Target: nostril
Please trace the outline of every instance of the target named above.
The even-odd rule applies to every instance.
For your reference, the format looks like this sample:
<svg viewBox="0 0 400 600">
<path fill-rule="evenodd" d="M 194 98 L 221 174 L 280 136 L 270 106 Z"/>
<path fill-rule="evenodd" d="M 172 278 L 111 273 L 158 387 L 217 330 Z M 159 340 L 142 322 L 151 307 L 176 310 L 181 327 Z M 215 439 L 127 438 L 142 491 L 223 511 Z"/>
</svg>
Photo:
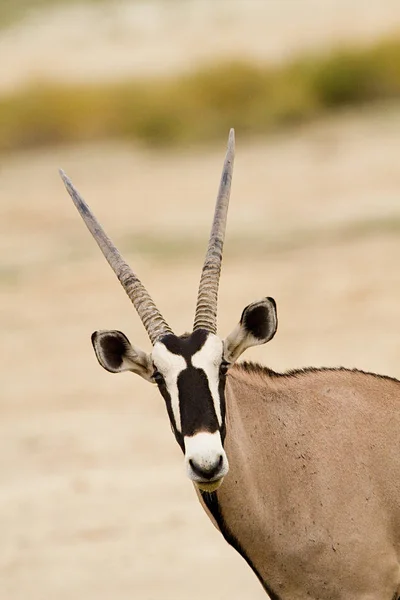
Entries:
<svg viewBox="0 0 400 600">
<path fill-rule="evenodd" d="M 200 477 L 206 479 L 212 479 L 220 471 L 223 464 L 223 456 L 220 454 L 214 464 L 208 464 L 205 466 L 199 466 L 193 459 L 189 459 L 189 464 L 194 473 Z"/>
</svg>

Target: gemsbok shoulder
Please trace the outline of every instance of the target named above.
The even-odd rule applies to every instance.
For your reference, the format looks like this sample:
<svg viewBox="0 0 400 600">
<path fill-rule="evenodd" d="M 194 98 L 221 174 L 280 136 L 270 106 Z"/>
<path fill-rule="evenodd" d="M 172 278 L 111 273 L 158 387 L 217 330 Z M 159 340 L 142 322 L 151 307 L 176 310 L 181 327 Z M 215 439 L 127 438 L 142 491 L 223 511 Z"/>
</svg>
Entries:
<svg viewBox="0 0 400 600">
<path fill-rule="evenodd" d="M 152 350 L 148 353 L 131 344 L 121 331 L 99 330 L 92 335 L 93 347 L 100 365 L 112 373 L 131 371 L 157 386 L 164 400 L 174 435 L 183 452 L 187 476 L 193 482 L 202 506 L 224 537 L 245 559 L 272 600 L 396 600 L 400 594 L 400 382 L 392 378 L 357 370 L 308 368 L 280 374 L 257 364 L 235 362 L 247 348 L 267 342 L 275 335 L 277 327 L 276 303 L 270 296 L 245 306 L 238 323 L 224 340 L 217 336 L 216 323 L 218 288 L 234 158 L 234 133 L 231 129 L 205 262 L 202 270 L 192 333 L 175 335 L 141 282 L 119 253 L 67 176 L 61 172 L 65 186 L 81 216 L 132 302 L 150 338 Z"/>
</svg>

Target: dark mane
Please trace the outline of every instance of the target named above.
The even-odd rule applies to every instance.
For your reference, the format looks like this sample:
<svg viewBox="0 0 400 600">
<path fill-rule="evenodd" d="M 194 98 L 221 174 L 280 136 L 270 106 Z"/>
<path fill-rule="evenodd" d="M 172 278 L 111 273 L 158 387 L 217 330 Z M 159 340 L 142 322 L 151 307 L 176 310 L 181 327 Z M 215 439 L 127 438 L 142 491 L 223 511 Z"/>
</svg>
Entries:
<svg viewBox="0 0 400 600">
<path fill-rule="evenodd" d="M 355 368 L 351 369 L 343 367 L 309 367 L 289 370 L 282 373 L 278 373 L 267 367 L 258 363 L 247 361 L 235 363 L 235 367 L 243 372 L 273 378 L 296 378 L 310 373 L 327 372 L 340 372 L 357 373 L 370 376 L 381 379 L 393 381 L 399 384 L 400 382 L 397 378 L 361 370 Z"/>
</svg>

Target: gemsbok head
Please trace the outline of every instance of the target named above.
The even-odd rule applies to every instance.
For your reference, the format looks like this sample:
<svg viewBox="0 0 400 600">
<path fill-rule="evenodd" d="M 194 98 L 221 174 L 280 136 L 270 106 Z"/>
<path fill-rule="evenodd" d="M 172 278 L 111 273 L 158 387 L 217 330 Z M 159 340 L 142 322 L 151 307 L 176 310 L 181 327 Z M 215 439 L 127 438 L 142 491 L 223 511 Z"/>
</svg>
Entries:
<svg viewBox="0 0 400 600">
<path fill-rule="evenodd" d="M 225 385 L 227 372 L 243 352 L 249 347 L 267 342 L 274 336 L 277 327 L 276 306 L 273 298 L 265 298 L 249 305 L 243 311 L 239 323 L 224 340 L 217 336 L 217 307 L 218 289 L 235 151 L 234 131 L 231 129 L 209 242 L 201 277 L 192 333 L 178 336 L 174 334 L 143 285 L 105 233 L 88 206 L 65 174 L 60 171 L 64 184 L 81 216 L 125 290 L 137 311 L 153 345 L 151 353 L 147 353 L 131 343 L 121 331 L 100 330 L 93 333 L 92 342 L 99 364 L 112 373 L 130 371 L 157 385 L 164 399 L 174 435 L 183 452 L 188 476 L 201 490 L 216 490 L 229 470 L 228 459 L 224 450 L 226 405 L 225 400 Z"/>
</svg>

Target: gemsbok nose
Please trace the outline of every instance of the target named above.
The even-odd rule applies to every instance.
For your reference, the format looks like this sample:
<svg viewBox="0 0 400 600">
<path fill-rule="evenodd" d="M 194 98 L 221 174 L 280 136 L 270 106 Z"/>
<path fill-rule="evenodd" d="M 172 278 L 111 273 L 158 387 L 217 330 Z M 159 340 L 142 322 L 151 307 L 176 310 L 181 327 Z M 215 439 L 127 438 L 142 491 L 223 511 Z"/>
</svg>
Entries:
<svg viewBox="0 0 400 600">
<path fill-rule="evenodd" d="M 201 478 L 206 480 L 210 480 L 217 476 L 221 470 L 223 465 L 223 457 L 221 453 L 219 456 L 217 456 L 214 463 L 207 462 L 205 465 L 200 465 L 196 463 L 194 459 L 189 459 L 189 464 L 193 472 Z"/>
<path fill-rule="evenodd" d="M 185 461 L 189 478 L 201 489 L 208 491 L 212 488 L 217 489 L 228 472 L 229 468 L 228 460 L 222 445 L 220 433 L 218 431 L 213 433 L 204 432 L 200 432 L 192 436 L 185 436 Z"/>
</svg>

